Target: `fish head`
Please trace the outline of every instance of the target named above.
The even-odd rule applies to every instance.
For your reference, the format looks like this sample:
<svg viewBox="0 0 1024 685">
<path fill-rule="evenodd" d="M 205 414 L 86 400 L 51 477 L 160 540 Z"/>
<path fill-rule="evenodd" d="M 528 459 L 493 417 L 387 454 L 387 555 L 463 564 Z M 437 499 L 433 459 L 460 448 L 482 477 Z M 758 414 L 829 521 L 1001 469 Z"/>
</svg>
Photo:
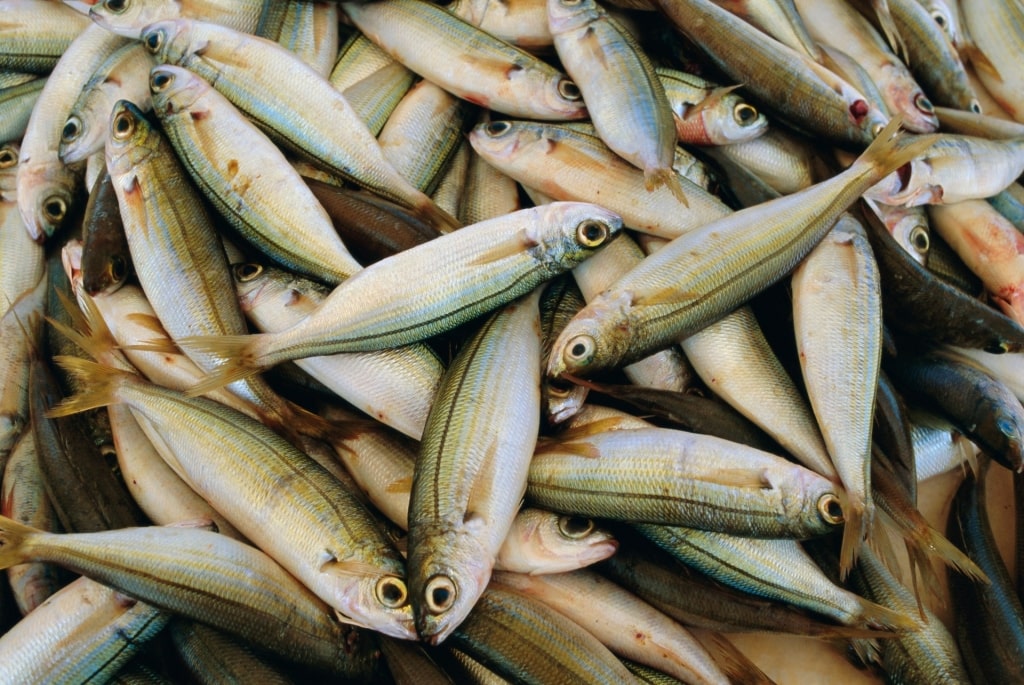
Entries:
<svg viewBox="0 0 1024 685">
<path fill-rule="evenodd" d="M 497 561 L 504 570 L 512 570 L 528 573 L 561 573 L 580 569 L 608 558 L 617 550 L 618 544 L 610 533 L 598 527 L 592 519 L 578 516 L 563 515 L 535 508 L 527 508 L 518 513 Z M 513 545 L 514 560 L 505 558 L 505 548 Z M 515 562 L 516 568 L 509 568 Z"/>
<path fill-rule="evenodd" d="M 687 111 L 687 119 L 699 116 L 702 122 L 702 128 L 708 144 L 721 145 L 743 142 L 757 138 L 768 130 L 768 121 L 764 114 L 737 94 L 731 92 L 731 89 L 717 89 L 724 92 L 718 98 L 714 92 L 703 102 Z M 677 119 L 677 132 L 680 125 Z"/>
<path fill-rule="evenodd" d="M 591 375 L 599 371 L 619 366 L 627 356 L 634 331 L 630 315 L 632 296 L 627 292 L 607 291 L 596 298 L 576 315 L 563 330 L 555 342 L 548 360 L 547 376 L 557 378 L 565 375 L 582 376 Z"/>
<path fill-rule="evenodd" d="M 551 76 L 547 84 L 548 85 L 535 95 L 543 102 L 546 111 L 555 115 L 561 120 L 575 120 L 587 118 L 588 114 L 582 93 L 574 81 L 565 74 L 558 72 Z"/>
<path fill-rule="evenodd" d="M 556 36 L 566 32 L 577 30 L 607 14 L 594 0 L 548 0 L 547 5 L 548 22 L 551 33 Z"/>
<path fill-rule="evenodd" d="M 321 568 L 321 573 L 332 576 L 336 590 L 328 603 L 332 606 L 339 621 L 401 639 L 413 640 L 417 639 L 407 585 L 401 577 L 386 572 L 365 563 L 337 561 L 330 561 Z"/>
<path fill-rule="evenodd" d="M 422 640 L 434 646 L 443 642 L 466 618 L 487 586 L 491 576 L 495 554 L 486 548 L 486 528 L 490 525 L 484 517 L 470 513 L 459 527 L 447 527 L 436 534 L 425 533 L 419 542 L 410 541 L 409 570 L 409 581 L 417 631 Z"/>
<path fill-rule="evenodd" d="M 577 414 L 583 406 L 589 391 L 585 387 L 571 383 L 562 379 L 552 379 L 545 379 L 542 388 L 542 401 L 549 424 L 557 425 Z"/>
<path fill-rule="evenodd" d="M 55 158 L 34 162 L 24 160 L 20 163 L 16 183 L 17 202 L 26 228 L 33 239 L 41 243 L 60 229 L 67 222 L 73 207 L 79 175 Z"/>
<path fill-rule="evenodd" d="M 58 155 L 65 164 L 72 164 L 82 161 L 90 155 L 103 149 L 105 128 L 99 125 L 94 125 L 94 122 L 104 122 L 108 119 L 105 112 L 102 116 L 96 115 L 93 110 L 98 104 L 99 99 L 89 98 L 80 106 L 77 105 L 70 113 L 61 131 L 61 137 L 58 149 Z"/>
<path fill-rule="evenodd" d="M 159 133 L 137 106 L 126 100 L 120 100 L 115 105 L 112 111 L 110 122 L 110 129 L 106 145 L 106 155 L 108 169 L 115 183 L 125 181 L 132 168 L 144 161 L 152 155 L 158 153 L 163 142 Z"/>
<path fill-rule="evenodd" d="M 141 37 L 143 28 L 152 23 L 181 16 L 181 0 L 103 0 L 93 5 L 89 11 L 90 18 L 112 32 L 130 38 L 137 39 Z"/>
<path fill-rule="evenodd" d="M 520 149 L 540 139 L 540 134 L 536 127 L 526 122 L 503 120 L 497 120 L 479 123 L 473 128 L 469 135 L 469 141 L 474 150 L 486 160 L 509 160 L 514 158 Z"/>
<path fill-rule="evenodd" d="M 580 202 L 553 202 L 536 209 L 538 220 L 530 223 L 524 228 L 526 242 L 531 245 L 530 250 L 538 260 L 558 273 L 575 266 L 609 243 L 622 232 L 623 222 L 619 215 L 595 204 Z"/>
<path fill-rule="evenodd" d="M 161 64 L 188 65 L 189 57 L 203 50 L 207 45 L 206 41 L 197 37 L 192 29 L 192 21 L 180 20 L 162 20 L 146 25 L 141 34 L 141 40 L 146 50 Z"/>
<path fill-rule="evenodd" d="M 152 96 L 154 110 L 161 116 L 174 115 L 190 109 L 205 94 L 212 88 L 205 80 L 184 68 L 169 64 L 155 66 L 150 73 L 150 89 Z"/>
<path fill-rule="evenodd" d="M 781 492 L 789 492 L 794 494 L 782 498 L 782 516 L 788 521 L 800 521 L 804 534 L 809 537 L 828 534 L 843 526 L 845 521 L 844 508 L 846 494 L 839 485 L 811 470 L 797 465 L 787 468 L 784 477 L 789 483 L 772 484 Z"/>
<path fill-rule="evenodd" d="M 886 225 L 895 239 L 918 264 L 925 265 L 930 248 L 930 228 L 926 213 L 922 207 L 908 207 L 906 208 L 898 208 L 899 214 L 892 226 L 886 220 Z"/>
</svg>

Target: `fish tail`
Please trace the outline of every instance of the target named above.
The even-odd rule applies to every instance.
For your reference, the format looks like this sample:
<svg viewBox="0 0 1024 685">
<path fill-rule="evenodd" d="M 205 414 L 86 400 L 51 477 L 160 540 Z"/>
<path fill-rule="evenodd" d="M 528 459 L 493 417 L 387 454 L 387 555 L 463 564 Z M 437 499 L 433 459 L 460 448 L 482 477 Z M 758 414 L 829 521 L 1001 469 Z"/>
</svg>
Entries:
<svg viewBox="0 0 1024 685">
<path fill-rule="evenodd" d="M 645 189 L 649 192 L 660 186 L 665 186 L 671 191 L 675 198 L 685 206 L 689 206 L 680 181 L 674 170 L 670 167 L 661 167 L 659 168 L 648 168 L 644 170 L 644 179 Z"/>
<path fill-rule="evenodd" d="M 921 629 L 921 624 L 916 618 L 874 603 L 859 597 L 860 613 L 857 619 L 857 623 L 877 630 L 900 631 L 911 631 Z"/>
<path fill-rule="evenodd" d="M 257 354 L 253 349 L 261 334 L 251 335 L 202 336 L 183 337 L 176 342 L 185 351 L 212 355 L 225 361 L 208 373 L 206 377 L 187 390 L 185 394 L 191 397 L 205 394 L 231 383 L 252 376 L 267 366 L 261 362 Z"/>
<path fill-rule="evenodd" d="M 851 498 L 848 493 L 843 511 L 845 522 L 840 554 L 840 578 L 844 581 L 856 562 L 863 542 L 867 538 L 869 518 L 866 514 L 865 501 L 860 498 Z"/>
<path fill-rule="evenodd" d="M 859 167 L 864 175 L 873 183 L 925 153 L 939 138 L 939 134 L 917 135 L 899 134 L 903 119 L 901 115 L 895 115 L 850 168 Z"/>
<path fill-rule="evenodd" d="M 461 223 L 449 213 L 435 203 L 427 196 L 423 194 L 423 199 L 416 203 L 412 208 L 415 214 L 420 218 L 442 233 L 449 233 L 461 227 Z"/>
<path fill-rule="evenodd" d="M 97 361 L 110 360 L 118 345 L 101 314 L 92 297 L 84 294 L 80 302 L 81 308 L 74 305 L 63 292 L 57 290 L 57 295 L 69 315 L 71 322 L 70 326 L 50 317 L 46 319 L 48 323 Z"/>
<path fill-rule="evenodd" d="M 729 682 L 735 685 L 768 685 L 775 683 L 761 669 L 726 638 L 720 635 L 708 633 L 701 642 L 713 659 L 715 663 L 727 677 Z"/>
<path fill-rule="evenodd" d="M 0 516 L 0 569 L 5 569 L 28 561 L 26 551 L 30 538 L 41 531 L 4 516 Z"/>
<path fill-rule="evenodd" d="M 81 391 L 67 398 L 46 412 L 47 417 L 52 418 L 66 416 L 83 411 L 110 405 L 119 402 L 117 394 L 118 388 L 127 380 L 137 375 L 81 358 L 72 356 L 58 356 L 53 359 L 60 367 L 80 381 Z"/>
<path fill-rule="evenodd" d="M 921 558 L 928 559 L 930 555 L 936 557 L 945 565 L 956 570 L 977 582 L 990 584 L 990 580 L 984 572 L 965 554 L 937 530 L 928 525 L 923 519 L 921 525 L 913 529 L 901 530 L 907 541 L 908 546 L 913 545 Z"/>
</svg>

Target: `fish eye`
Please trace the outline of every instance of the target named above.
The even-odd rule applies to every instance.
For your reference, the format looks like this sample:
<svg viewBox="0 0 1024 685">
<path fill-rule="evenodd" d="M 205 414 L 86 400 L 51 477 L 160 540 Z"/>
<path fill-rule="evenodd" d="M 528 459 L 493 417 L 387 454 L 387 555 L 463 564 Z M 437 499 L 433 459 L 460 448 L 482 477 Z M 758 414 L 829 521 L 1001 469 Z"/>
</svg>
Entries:
<svg viewBox="0 0 1024 685">
<path fill-rule="evenodd" d="M 758 111 L 752 105 L 745 103 L 739 103 L 733 110 L 733 114 L 735 121 L 741 125 L 748 125 L 754 122 L 758 117 Z"/>
<path fill-rule="evenodd" d="M 383 605 L 389 608 L 395 609 L 400 608 L 406 604 L 408 595 L 406 585 L 401 579 L 394 577 L 383 577 L 375 584 L 375 598 Z"/>
<path fill-rule="evenodd" d="M 72 115 L 67 120 L 61 132 L 61 138 L 62 142 L 69 143 L 75 141 L 82 133 L 81 120 L 78 116 Z"/>
<path fill-rule="evenodd" d="M 490 137 L 499 137 L 510 131 L 512 128 L 511 122 L 502 120 L 503 121 L 493 121 L 486 124 L 483 128 L 484 132 Z"/>
<path fill-rule="evenodd" d="M 929 114 L 934 113 L 934 107 L 928 98 L 922 93 L 918 93 L 914 99 L 914 106 L 921 111 Z"/>
<path fill-rule="evenodd" d="M 947 24 L 946 18 L 942 12 L 938 11 L 932 11 L 931 15 L 933 19 L 940 27 L 945 28 Z"/>
<path fill-rule="evenodd" d="M 108 272 L 112 282 L 118 283 L 124 280 L 127 274 L 127 263 L 124 257 L 120 255 L 112 255 L 108 264 Z"/>
<path fill-rule="evenodd" d="M 577 226 L 576 233 L 577 242 L 584 247 L 593 248 L 601 245 L 607 240 L 609 232 L 606 226 L 596 221 L 589 220 L 581 223 Z"/>
<path fill-rule="evenodd" d="M 6 169 L 15 166 L 17 162 L 17 155 L 14 150 L 8 147 L 0 148 L 0 169 Z"/>
<path fill-rule="evenodd" d="M 258 277 L 263 272 L 263 265 L 256 263 L 243 263 L 238 264 L 233 267 L 235 278 L 242 283 L 250 281 Z"/>
<path fill-rule="evenodd" d="M 104 4 L 104 8 L 115 14 L 121 14 L 130 6 L 130 0 L 105 0 Z"/>
<path fill-rule="evenodd" d="M 549 379 L 547 382 L 547 386 L 549 394 L 561 398 L 569 395 L 573 387 L 573 385 L 560 379 Z"/>
<path fill-rule="evenodd" d="M 122 110 L 115 115 L 112 124 L 112 130 L 114 138 L 118 140 L 125 140 L 131 137 L 135 129 L 135 122 L 134 118 L 130 112 L 126 110 Z"/>
<path fill-rule="evenodd" d="M 437 575 L 430 578 L 427 582 L 425 590 L 425 597 L 427 610 L 431 613 L 436 615 L 448 611 L 453 605 L 457 596 L 457 589 L 454 583 L 449 577 L 442 575 Z"/>
<path fill-rule="evenodd" d="M 152 92 L 160 92 L 173 82 L 174 76 L 166 71 L 160 70 L 154 70 L 150 79 L 150 88 Z"/>
<path fill-rule="evenodd" d="M 579 335 L 569 341 L 564 353 L 565 360 L 577 366 L 589 364 L 595 354 L 596 346 L 594 339 L 588 335 Z"/>
<path fill-rule="evenodd" d="M 831 525 L 841 525 L 845 520 L 840 502 L 837 496 L 832 493 L 826 493 L 819 498 L 817 502 L 817 508 L 822 520 Z"/>
<path fill-rule="evenodd" d="M 559 80 L 557 87 L 559 94 L 565 99 L 571 101 L 576 101 L 582 98 L 581 92 L 576 84 L 569 79 L 565 78 Z"/>
<path fill-rule="evenodd" d="M 144 37 L 144 42 L 147 50 L 154 54 L 159 51 L 163 44 L 164 40 L 164 31 L 159 29 L 152 31 L 145 36 Z"/>
<path fill-rule="evenodd" d="M 974 113 L 978 114 L 982 114 L 982 108 L 979 101 L 976 99 L 972 99 L 969 106 L 969 110 Z"/>
<path fill-rule="evenodd" d="M 42 209 L 47 221 L 51 223 L 60 223 L 65 217 L 67 209 L 67 204 L 62 198 L 56 197 L 49 197 L 43 204 Z"/>
<path fill-rule="evenodd" d="M 559 533 L 565 537 L 574 540 L 583 538 L 593 532 L 596 526 L 592 519 L 576 516 L 563 516 L 558 519 L 557 524 Z"/>
<path fill-rule="evenodd" d="M 919 225 L 913 228 L 909 235 L 909 242 L 917 252 L 923 255 L 927 253 L 930 247 L 930 238 L 928 230 L 924 227 Z"/>
</svg>

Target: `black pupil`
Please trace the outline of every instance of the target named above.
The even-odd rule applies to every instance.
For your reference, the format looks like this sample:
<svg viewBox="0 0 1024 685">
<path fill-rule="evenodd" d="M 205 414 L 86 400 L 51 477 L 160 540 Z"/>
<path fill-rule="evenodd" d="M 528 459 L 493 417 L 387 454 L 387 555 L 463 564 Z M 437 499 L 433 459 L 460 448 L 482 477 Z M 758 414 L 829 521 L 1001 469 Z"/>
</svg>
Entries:
<svg viewBox="0 0 1024 685">
<path fill-rule="evenodd" d="M 914 243 L 918 248 L 923 250 L 927 246 L 928 242 L 927 238 L 923 232 L 919 232 L 914 235 Z"/>
<path fill-rule="evenodd" d="M 397 587 L 391 584 L 386 584 L 382 591 L 382 595 L 387 602 L 392 603 L 399 601 L 402 595 L 401 590 Z"/>
<path fill-rule="evenodd" d="M 489 124 L 487 128 L 487 132 L 493 135 L 497 135 L 502 133 L 508 129 L 510 125 L 506 122 L 494 122 Z"/>
<path fill-rule="evenodd" d="M 940 27 L 944 27 L 945 25 L 945 20 L 943 16 L 941 15 L 936 15 L 935 14 L 934 19 L 936 22 Z"/>
<path fill-rule="evenodd" d="M 116 256 L 111 258 L 110 269 L 111 274 L 115 280 L 120 280 L 123 278 L 125 270 L 125 263 L 123 258 L 119 256 Z"/>
<path fill-rule="evenodd" d="M 451 594 L 450 590 L 446 588 L 436 588 L 432 590 L 431 596 L 434 605 L 441 607 L 446 606 L 450 598 Z"/>
<path fill-rule="evenodd" d="M 78 128 L 77 124 L 72 121 L 66 122 L 66 124 L 62 132 L 63 137 L 66 139 L 72 138 L 77 134 Z"/>
<path fill-rule="evenodd" d="M 600 226 L 593 224 L 589 224 L 584 227 L 583 232 L 584 237 L 589 241 L 592 242 L 599 240 L 602 236 L 603 232 Z"/>
<path fill-rule="evenodd" d="M 747 121 L 751 120 L 754 116 L 752 109 L 749 107 L 740 107 L 740 119 L 743 121 Z"/>
<path fill-rule="evenodd" d="M 63 206 L 61 202 L 57 201 L 51 201 L 46 204 L 45 207 L 46 212 L 51 216 L 60 216 L 63 211 Z"/>
<path fill-rule="evenodd" d="M 169 82 L 170 78 L 167 74 L 159 74 L 154 77 L 153 82 L 154 86 L 161 88 Z"/>
<path fill-rule="evenodd" d="M 567 534 L 574 535 L 579 535 L 589 531 L 591 524 L 591 520 L 579 517 L 570 517 L 565 520 L 563 526 Z"/>
<path fill-rule="evenodd" d="M 126 116 L 122 116 L 117 119 L 115 126 L 118 133 L 123 133 L 127 132 L 130 128 L 130 122 Z"/>
<path fill-rule="evenodd" d="M 15 161 L 13 153 L 9 151 L 5 151 L 2 153 L 0 153 L 0 165 L 5 166 L 11 165 Z"/>
<path fill-rule="evenodd" d="M 571 351 L 574 357 L 578 357 L 582 356 L 586 351 L 586 346 L 582 343 L 577 343 L 572 347 Z"/>
<path fill-rule="evenodd" d="M 826 509 L 829 515 L 833 518 L 840 518 L 842 514 L 841 508 L 837 501 L 832 500 L 827 504 Z"/>
<path fill-rule="evenodd" d="M 153 33 L 146 37 L 146 44 L 151 50 L 155 50 L 159 47 L 160 41 L 159 35 L 157 33 Z"/>
<path fill-rule="evenodd" d="M 239 278 L 244 281 L 255 277 L 262 268 L 257 265 L 249 264 L 238 265 L 237 271 Z"/>
<path fill-rule="evenodd" d="M 125 5 L 124 0 L 109 0 L 106 4 L 109 9 L 116 11 L 123 9 Z"/>
</svg>

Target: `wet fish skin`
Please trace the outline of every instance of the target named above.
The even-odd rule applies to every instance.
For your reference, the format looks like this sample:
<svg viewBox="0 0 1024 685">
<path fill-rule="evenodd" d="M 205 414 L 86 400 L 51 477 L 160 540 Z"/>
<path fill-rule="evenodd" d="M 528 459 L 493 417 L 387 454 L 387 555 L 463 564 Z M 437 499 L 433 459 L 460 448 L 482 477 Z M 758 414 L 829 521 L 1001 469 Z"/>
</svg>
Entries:
<svg viewBox="0 0 1024 685">
<path fill-rule="evenodd" d="M 83 221 L 83 237 L 80 262 L 82 274 L 82 283 L 86 293 L 93 295 L 113 292 L 122 286 L 134 270 L 124 226 L 110 174 L 105 168 L 89 196 Z"/>
</svg>

